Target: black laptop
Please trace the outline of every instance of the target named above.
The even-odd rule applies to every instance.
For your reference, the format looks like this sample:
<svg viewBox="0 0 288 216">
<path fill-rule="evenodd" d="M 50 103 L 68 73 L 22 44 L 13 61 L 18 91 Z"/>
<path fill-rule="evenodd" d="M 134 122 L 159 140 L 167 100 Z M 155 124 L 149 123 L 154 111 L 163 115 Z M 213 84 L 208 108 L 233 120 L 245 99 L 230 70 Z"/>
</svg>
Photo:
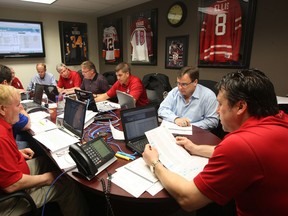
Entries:
<svg viewBox="0 0 288 216">
<path fill-rule="evenodd" d="M 70 99 L 72 98 L 67 97 L 65 103 L 64 117 L 63 121 L 63 125 L 62 129 L 67 132 L 75 136 L 79 139 L 82 139 L 83 135 L 85 121 L 86 111 L 86 103 L 81 101 Z"/>
<path fill-rule="evenodd" d="M 58 86 L 52 85 L 43 85 L 45 94 L 46 94 L 49 100 L 49 101 L 57 103 L 55 102 L 58 102 L 56 100 L 56 96 L 60 95 L 59 94 L 57 87 Z"/>
<path fill-rule="evenodd" d="M 40 108 L 39 109 L 43 108 L 42 105 L 42 99 L 44 87 L 43 85 L 36 83 L 35 86 L 35 90 L 34 94 L 33 101 L 27 102 L 25 102 L 25 100 L 21 102 L 22 105 L 26 111 L 27 112 L 29 113 L 32 110 L 36 110 L 36 108 Z"/>
<path fill-rule="evenodd" d="M 148 141 L 145 135 L 145 132 L 155 128 L 159 126 L 157 111 L 155 107 L 150 105 L 147 106 L 134 108 L 121 110 L 120 113 L 126 145 L 126 146 L 132 150 L 141 154 L 143 153 L 145 146 L 148 142 Z"/>
<path fill-rule="evenodd" d="M 98 112 L 98 111 L 93 95 L 93 93 L 89 91 L 79 90 L 80 89 L 75 89 L 75 93 L 78 100 L 84 102 L 86 102 L 88 107 L 87 108 L 88 110 L 92 110 L 94 112 Z"/>
</svg>

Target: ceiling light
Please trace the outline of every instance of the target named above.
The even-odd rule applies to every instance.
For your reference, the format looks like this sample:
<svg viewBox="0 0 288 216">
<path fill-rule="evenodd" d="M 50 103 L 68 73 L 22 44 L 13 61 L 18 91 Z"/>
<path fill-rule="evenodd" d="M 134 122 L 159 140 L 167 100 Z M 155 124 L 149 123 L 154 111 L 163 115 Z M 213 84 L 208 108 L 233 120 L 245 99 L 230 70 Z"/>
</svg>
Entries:
<svg viewBox="0 0 288 216">
<path fill-rule="evenodd" d="M 50 4 L 54 3 L 56 0 L 20 0 L 22 1 L 33 2 L 37 3 Z"/>
</svg>

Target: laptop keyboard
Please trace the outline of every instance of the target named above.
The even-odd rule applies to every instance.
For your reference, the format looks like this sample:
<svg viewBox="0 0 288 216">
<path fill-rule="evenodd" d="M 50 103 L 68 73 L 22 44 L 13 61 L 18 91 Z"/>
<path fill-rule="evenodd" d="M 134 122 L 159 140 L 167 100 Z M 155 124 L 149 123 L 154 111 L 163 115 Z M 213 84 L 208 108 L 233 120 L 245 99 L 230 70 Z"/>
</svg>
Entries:
<svg viewBox="0 0 288 216">
<path fill-rule="evenodd" d="M 148 145 L 148 140 L 146 139 L 142 139 L 144 140 L 133 141 L 135 142 L 129 142 L 127 145 L 135 151 L 142 154 L 144 152 L 145 146 L 147 143 Z"/>
</svg>

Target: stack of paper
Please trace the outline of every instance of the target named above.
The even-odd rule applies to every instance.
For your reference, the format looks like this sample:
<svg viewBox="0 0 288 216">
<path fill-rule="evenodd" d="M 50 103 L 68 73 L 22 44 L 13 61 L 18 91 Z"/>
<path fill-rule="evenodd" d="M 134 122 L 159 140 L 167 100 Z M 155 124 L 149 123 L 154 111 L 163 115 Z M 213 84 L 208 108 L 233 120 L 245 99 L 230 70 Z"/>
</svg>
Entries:
<svg viewBox="0 0 288 216">
<path fill-rule="evenodd" d="M 145 133 L 149 143 L 157 149 L 159 153 L 159 158 L 162 164 L 168 169 L 182 176 L 188 180 L 192 180 L 197 174 L 203 170 L 204 166 L 208 163 L 208 159 L 202 157 L 190 155 L 184 148 L 176 144 L 175 138 L 169 130 L 165 126 L 161 126 L 149 131 Z M 163 187 L 161 184 L 152 173 L 142 158 L 140 158 L 118 169 L 116 173 L 113 174 L 112 182 L 116 184 L 125 190 L 133 196 L 138 197 L 146 191 L 153 196 L 163 189 Z"/>
</svg>

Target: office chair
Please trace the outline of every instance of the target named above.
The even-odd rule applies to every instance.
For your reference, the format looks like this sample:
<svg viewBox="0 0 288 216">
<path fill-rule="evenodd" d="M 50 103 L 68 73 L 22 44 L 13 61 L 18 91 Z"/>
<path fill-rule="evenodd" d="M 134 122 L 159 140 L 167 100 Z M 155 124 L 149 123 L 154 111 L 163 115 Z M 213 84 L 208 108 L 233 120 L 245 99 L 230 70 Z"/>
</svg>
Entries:
<svg viewBox="0 0 288 216">
<path fill-rule="evenodd" d="M 36 206 L 33 200 L 30 195 L 23 190 L 21 191 L 17 191 L 13 193 L 5 194 L 0 194 L 0 202 L 2 202 L 11 199 L 15 198 L 18 199 L 23 199 L 27 200 L 30 205 L 31 209 L 29 213 L 28 211 L 26 214 L 23 215 L 31 215 L 35 216 L 38 215 L 38 211 Z"/>
<path fill-rule="evenodd" d="M 108 82 L 110 87 L 117 81 L 117 77 L 115 71 L 107 71 L 109 72 L 104 72 L 102 75 L 106 78 Z"/>
<path fill-rule="evenodd" d="M 199 79 L 198 84 L 200 84 L 208 88 L 214 92 L 217 97 L 218 94 L 218 90 L 216 88 L 217 81 L 209 80 L 200 80 Z M 224 137 L 227 133 L 228 132 L 224 132 L 222 128 L 222 124 L 221 124 L 220 120 L 219 120 L 217 128 L 212 129 L 211 132 L 217 136 L 221 139 L 225 138 Z"/>
</svg>

